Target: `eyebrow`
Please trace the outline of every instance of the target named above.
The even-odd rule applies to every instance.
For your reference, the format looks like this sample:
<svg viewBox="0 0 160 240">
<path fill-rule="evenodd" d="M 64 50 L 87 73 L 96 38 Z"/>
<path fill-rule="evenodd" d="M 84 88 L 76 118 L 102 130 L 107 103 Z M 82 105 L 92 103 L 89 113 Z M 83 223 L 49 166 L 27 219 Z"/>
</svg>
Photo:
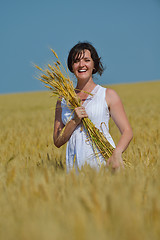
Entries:
<svg viewBox="0 0 160 240">
<path fill-rule="evenodd" d="M 86 60 L 90 60 L 92 58 L 90 57 L 84 57 L 80 58 L 76 58 L 74 61 L 74 62 L 79 61 L 82 59 Z"/>
</svg>

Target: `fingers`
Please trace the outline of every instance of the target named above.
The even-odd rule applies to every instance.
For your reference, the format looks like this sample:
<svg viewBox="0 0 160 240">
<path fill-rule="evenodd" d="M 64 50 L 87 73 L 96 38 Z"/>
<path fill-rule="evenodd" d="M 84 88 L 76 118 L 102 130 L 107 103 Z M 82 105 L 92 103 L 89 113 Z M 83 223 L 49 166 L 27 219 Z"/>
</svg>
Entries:
<svg viewBox="0 0 160 240">
<path fill-rule="evenodd" d="M 77 125 L 80 124 L 80 123 L 83 118 L 87 118 L 88 116 L 86 112 L 84 107 L 80 106 L 82 107 L 79 107 L 75 108 L 75 115 L 74 119 Z"/>
<path fill-rule="evenodd" d="M 124 165 L 123 160 L 114 158 L 112 155 L 108 160 L 106 164 L 107 167 L 111 167 L 112 172 L 117 172 L 117 169 L 119 172 L 119 170 L 124 168 Z"/>
<path fill-rule="evenodd" d="M 77 114 L 78 118 L 83 119 L 81 118 L 88 117 L 87 112 L 86 114 L 85 108 L 81 106 L 82 107 L 79 107 L 75 108 L 75 113 Z"/>
<path fill-rule="evenodd" d="M 108 168 L 111 162 L 111 159 L 109 158 L 107 161 L 106 165 Z"/>
</svg>

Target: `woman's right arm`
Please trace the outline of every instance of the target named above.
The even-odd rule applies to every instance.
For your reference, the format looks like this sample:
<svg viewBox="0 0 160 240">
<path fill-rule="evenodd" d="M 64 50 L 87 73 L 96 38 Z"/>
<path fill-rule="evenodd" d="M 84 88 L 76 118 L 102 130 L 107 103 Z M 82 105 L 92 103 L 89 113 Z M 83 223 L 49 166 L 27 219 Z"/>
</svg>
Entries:
<svg viewBox="0 0 160 240">
<path fill-rule="evenodd" d="M 62 113 L 61 102 L 62 101 L 58 100 L 56 106 L 55 114 L 54 131 L 53 138 L 55 146 L 59 148 L 67 142 L 70 138 L 72 134 L 75 129 L 79 124 L 80 123 L 82 118 L 84 117 L 88 117 L 86 113 L 84 108 L 83 107 L 79 107 L 75 109 L 75 115 L 74 119 L 72 119 L 65 125 L 63 124 L 61 115 Z M 83 111 L 83 115 L 82 113 Z"/>
</svg>

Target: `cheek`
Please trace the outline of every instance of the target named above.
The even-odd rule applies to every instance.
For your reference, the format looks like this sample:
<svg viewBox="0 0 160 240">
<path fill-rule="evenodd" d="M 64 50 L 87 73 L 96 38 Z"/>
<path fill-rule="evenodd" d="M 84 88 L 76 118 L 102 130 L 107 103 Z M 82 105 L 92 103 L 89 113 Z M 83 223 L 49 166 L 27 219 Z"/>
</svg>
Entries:
<svg viewBox="0 0 160 240">
<path fill-rule="evenodd" d="M 77 65 L 75 64 L 73 64 L 72 67 L 73 72 L 75 72 L 77 68 Z"/>
<path fill-rule="evenodd" d="M 91 68 L 94 68 L 94 62 L 92 61 L 90 65 Z"/>
<path fill-rule="evenodd" d="M 93 71 L 94 67 L 94 64 L 91 64 L 90 66 L 90 70 L 91 68 Z"/>
</svg>

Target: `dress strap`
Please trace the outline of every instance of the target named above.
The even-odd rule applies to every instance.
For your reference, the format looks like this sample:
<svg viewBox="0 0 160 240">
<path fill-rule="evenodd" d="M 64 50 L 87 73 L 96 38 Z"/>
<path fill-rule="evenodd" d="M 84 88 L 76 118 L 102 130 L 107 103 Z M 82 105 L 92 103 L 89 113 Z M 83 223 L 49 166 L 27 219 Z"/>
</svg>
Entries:
<svg viewBox="0 0 160 240">
<path fill-rule="evenodd" d="M 91 92 L 92 95 L 88 95 L 88 96 L 85 101 L 84 101 L 82 105 L 83 105 L 85 108 L 88 104 L 94 97 L 98 91 L 100 87 L 100 85 L 96 85 L 95 87 Z"/>
</svg>

